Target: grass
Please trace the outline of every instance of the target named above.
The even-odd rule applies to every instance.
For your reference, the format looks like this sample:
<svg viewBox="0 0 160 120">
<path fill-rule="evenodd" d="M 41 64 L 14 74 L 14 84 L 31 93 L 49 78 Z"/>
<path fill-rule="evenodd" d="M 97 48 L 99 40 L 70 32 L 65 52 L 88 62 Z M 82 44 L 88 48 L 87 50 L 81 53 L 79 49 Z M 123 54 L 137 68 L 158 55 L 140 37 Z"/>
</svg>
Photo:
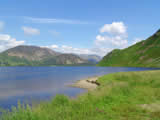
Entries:
<svg viewBox="0 0 160 120">
<path fill-rule="evenodd" d="M 159 74 L 160 76 L 160 71 L 145 71 L 141 72 L 125 72 L 110 74 L 104 76 L 99 78 L 98 81 L 101 85 L 95 90 L 84 94 L 74 99 L 69 98 L 63 95 L 57 95 L 54 99 L 49 102 L 43 102 L 33 107 L 28 106 L 30 105 L 24 106 L 19 104 L 17 108 L 14 107 L 11 112 L 3 112 L 1 119 L 4 120 L 160 120 L 160 79 Z"/>
</svg>

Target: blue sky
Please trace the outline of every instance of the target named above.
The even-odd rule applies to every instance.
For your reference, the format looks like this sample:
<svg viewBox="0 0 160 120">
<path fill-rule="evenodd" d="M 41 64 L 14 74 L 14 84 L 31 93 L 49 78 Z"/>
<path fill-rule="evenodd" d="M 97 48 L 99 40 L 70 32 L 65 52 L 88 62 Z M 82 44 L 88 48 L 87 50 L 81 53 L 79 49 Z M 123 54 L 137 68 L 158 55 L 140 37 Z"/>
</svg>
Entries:
<svg viewBox="0 0 160 120">
<path fill-rule="evenodd" d="M 135 0 L 131 1 L 127 0 L 1 0 L 0 5 L 0 51 L 22 44 L 43 46 L 44 47 L 48 47 L 54 50 L 71 53 L 70 52 L 81 54 L 97 54 L 102 56 L 111 50 L 115 48 L 124 48 L 140 40 L 145 39 L 151 35 L 155 32 L 160 28 L 160 17 L 159 13 L 160 9 L 160 0 Z"/>
</svg>

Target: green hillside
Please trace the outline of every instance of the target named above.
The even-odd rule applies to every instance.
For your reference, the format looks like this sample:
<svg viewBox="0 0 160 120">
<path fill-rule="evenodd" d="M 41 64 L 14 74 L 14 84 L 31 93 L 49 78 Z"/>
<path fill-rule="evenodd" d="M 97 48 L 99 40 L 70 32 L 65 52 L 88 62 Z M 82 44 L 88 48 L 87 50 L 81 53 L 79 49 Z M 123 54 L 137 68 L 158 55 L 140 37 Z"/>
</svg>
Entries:
<svg viewBox="0 0 160 120">
<path fill-rule="evenodd" d="M 116 49 L 111 52 L 105 56 L 104 57 L 99 63 L 98 66 L 118 66 L 135 67 L 160 67 L 160 35 L 160 31 L 159 29 L 156 33 L 147 39 L 133 45 L 125 49 L 119 50 L 121 49 Z"/>
</svg>

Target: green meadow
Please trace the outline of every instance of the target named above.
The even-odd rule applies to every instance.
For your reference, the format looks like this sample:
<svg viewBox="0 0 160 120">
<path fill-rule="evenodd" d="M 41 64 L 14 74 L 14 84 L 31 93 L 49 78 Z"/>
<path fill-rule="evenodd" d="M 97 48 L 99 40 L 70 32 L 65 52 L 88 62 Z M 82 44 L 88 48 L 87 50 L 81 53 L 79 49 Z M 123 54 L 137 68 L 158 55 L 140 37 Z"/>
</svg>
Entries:
<svg viewBox="0 0 160 120">
<path fill-rule="evenodd" d="M 28 105 L 24 107 L 24 105 L 19 105 L 17 108 L 13 107 L 11 112 L 7 111 L 3 111 L 1 119 L 4 120 L 160 120 L 160 71 L 155 71 L 131 72 L 124 72 L 109 74 L 99 78 L 98 81 L 100 85 L 97 89 L 88 92 L 78 96 L 77 98 L 69 98 L 63 95 L 58 95 L 52 100 L 48 102 L 42 102 L 39 104 L 32 107 Z"/>
</svg>

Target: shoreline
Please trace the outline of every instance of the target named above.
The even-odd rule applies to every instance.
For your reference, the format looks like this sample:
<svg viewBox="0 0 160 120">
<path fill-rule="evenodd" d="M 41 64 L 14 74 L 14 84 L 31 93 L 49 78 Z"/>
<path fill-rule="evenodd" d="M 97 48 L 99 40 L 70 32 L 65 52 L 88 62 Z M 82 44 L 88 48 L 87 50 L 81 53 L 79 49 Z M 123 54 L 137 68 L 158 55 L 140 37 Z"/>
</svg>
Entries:
<svg viewBox="0 0 160 120">
<path fill-rule="evenodd" d="M 90 77 L 83 79 L 79 80 L 74 83 L 68 86 L 72 87 L 81 88 L 89 90 L 89 91 L 92 90 L 96 89 L 98 85 L 99 86 L 100 85 L 97 81 L 99 77 L 102 77 L 100 76 L 92 76 L 94 77 Z"/>
</svg>

